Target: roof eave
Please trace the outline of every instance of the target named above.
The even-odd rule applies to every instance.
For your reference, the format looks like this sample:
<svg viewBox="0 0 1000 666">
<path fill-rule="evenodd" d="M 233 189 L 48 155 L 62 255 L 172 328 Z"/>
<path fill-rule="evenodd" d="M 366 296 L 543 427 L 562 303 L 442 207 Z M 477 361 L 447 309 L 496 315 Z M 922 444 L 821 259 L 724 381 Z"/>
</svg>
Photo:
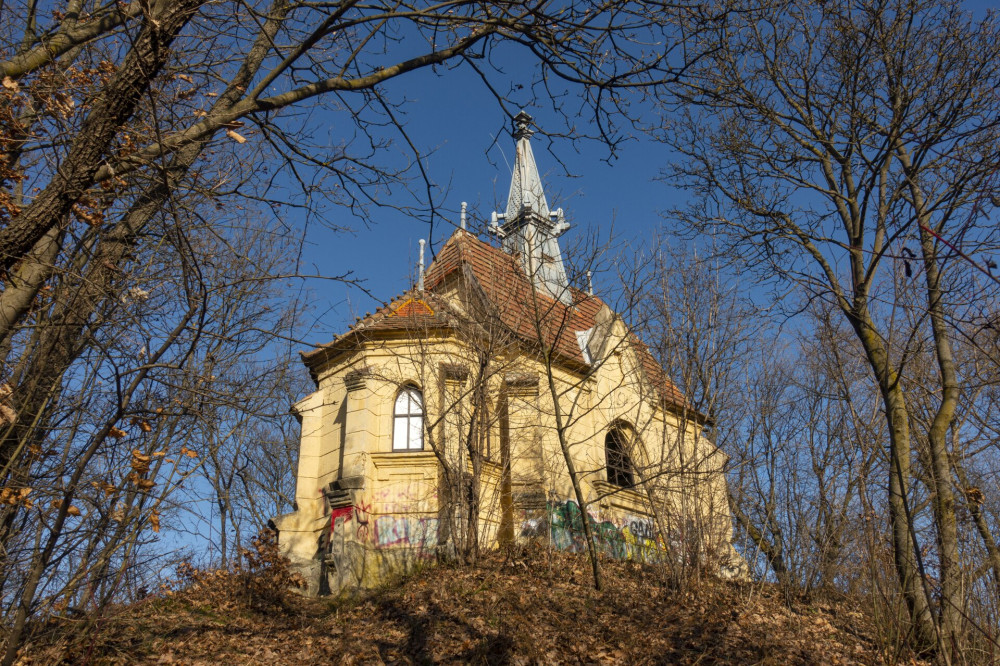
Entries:
<svg viewBox="0 0 1000 666">
<path fill-rule="evenodd" d="M 381 340 L 388 340 L 394 338 L 412 338 L 417 329 L 361 330 L 352 330 L 340 336 L 332 342 L 307 352 L 300 352 L 300 358 L 309 371 L 314 382 L 318 382 L 318 373 L 320 368 L 333 362 L 341 355 L 359 350 L 365 343 Z M 439 324 L 435 326 L 420 328 L 419 332 L 423 335 L 434 333 L 443 333 L 453 331 L 453 326 Z"/>
<path fill-rule="evenodd" d="M 690 405 L 682 404 L 664 397 L 660 399 L 660 405 L 665 411 L 685 419 L 694 421 L 704 427 L 709 427 L 715 425 L 714 419 L 692 407 Z"/>
</svg>

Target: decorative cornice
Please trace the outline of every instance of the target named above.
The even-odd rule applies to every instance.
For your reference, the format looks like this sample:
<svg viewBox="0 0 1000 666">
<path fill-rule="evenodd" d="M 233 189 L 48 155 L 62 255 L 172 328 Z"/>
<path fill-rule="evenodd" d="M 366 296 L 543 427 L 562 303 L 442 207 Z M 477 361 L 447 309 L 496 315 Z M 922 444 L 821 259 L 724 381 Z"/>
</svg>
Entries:
<svg viewBox="0 0 1000 666">
<path fill-rule="evenodd" d="M 344 377 L 344 381 L 345 387 L 348 392 L 354 392 L 364 389 L 366 385 L 366 380 L 371 374 L 370 368 L 364 367 L 348 372 Z"/>
<path fill-rule="evenodd" d="M 509 395 L 530 396 L 538 394 L 539 386 L 539 376 L 535 373 L 512 373 L 504 376 L 504 387 Z"/>
<path fill-rule="evenodd" d="M 452 363 L 442 363 L 440 367 L 444 381 L 453 382 L 464 384 L 468 378 L 469 374 L 468 368 L 463 365 Z"/>
</svg>

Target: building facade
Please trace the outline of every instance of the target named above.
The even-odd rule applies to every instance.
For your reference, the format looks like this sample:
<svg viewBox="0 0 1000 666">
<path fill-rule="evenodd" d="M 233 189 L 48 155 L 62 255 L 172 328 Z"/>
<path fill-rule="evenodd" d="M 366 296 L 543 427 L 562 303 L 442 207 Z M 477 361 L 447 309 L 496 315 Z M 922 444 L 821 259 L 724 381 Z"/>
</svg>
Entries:
<svg viewBox="0 0 1000 666">
<path fill-rule="evenodd" d="M 332 342 L 302 355 L 318 389 L 293 406 L 302 426 L 295 511 L 273 519 L 282 548 L 316 594 L 373 585 L 389 575 L 438 557 L 465 557 L 480 549 L 533 540 L 575 552 L 587 550 L 586 532 L 605 556 L 661 562 L 666 566 L 707 565 L 729 576 L 740 575 L 744 565 L 730 544 L 731 527 L 724 473 L 725 456 L 702 435 L 706 419 L 690 407 L 650 352 L 601 298 L 571 285 L 558 239 L 568 228 L 561 209 L 549 210 L 530 144 L 530 117 L 522 113 L 515 120 L 516 161 L 506 210 L 493 216 L 490 243 L 461 227 L 447 241 L 416 286 L 364 318 Z"/>
</svg>

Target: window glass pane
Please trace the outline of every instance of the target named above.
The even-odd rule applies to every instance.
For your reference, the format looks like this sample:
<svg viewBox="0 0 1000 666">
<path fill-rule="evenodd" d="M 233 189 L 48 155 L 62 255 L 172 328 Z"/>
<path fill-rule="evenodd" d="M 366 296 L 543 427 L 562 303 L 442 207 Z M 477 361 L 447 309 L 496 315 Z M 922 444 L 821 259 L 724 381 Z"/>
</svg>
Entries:
<svg viewBox="0 0 1000 666">
<path fill-rule="evenodd" d="M 624 434 L 617 430 L 613 430 L 608 433 L 605 440 L 608 481 L 613 484 L 625 487 L 633 487 L 634 481 L 631 462 L 625 450 L 626 440 Z"/>
<path fill-rule="evenodd" d="M 413 387 L 406 387 L 401 390 L 394 403 L 393 416 L 393 450 L 422 449 L 422 396 L 419 390 Z"/>
<path fill-rule="evenodd" d="M 407 432 L 408 434 L 407 423 L 408 419 L 405 417 L 397 417 L 394 419 L 393 438 L 393 449 L 399 450 L 408 448 L 407 445 Z"/>
<path fill-rule="evenodd" d="M 409 448 L 414 449 L 422 449 L 422 419 L 418 417 L 411 417 L 409 420 Z"/>
</svg>

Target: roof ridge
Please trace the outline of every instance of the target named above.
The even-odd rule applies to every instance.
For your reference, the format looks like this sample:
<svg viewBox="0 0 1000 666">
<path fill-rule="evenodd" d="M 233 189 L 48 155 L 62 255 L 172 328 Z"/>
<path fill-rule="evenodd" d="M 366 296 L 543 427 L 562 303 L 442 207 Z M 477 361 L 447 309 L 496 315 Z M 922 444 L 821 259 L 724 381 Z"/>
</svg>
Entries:
<svg viewBox="0 0 1000 666">
<path fill-rule="evenodd" d="M 534 287 L 530 279 L 523 272 L 517 258 L 467 230 L 458 229 L 446 241 L 425 274 L 425 288 L 411 287 L 393 297 L 373 313 L 369 313 L 331 343 L 319 346 L 316 352 L 343 342 L 352 335 L 362 336 L 368 332 L 402 331 L 418 325 L 453 326 L 458 322 L 475 320 L 475 316 L 458 311 L 450 300 L 436 291 L 456 271 L 468 270 L 470 279 L 480 286 L 481 296 L 495 310 L 501 324 L 515 336 L 527 343 L 539 342 L 535 322 L 540 316 L 545 321 L 543 342 L 565 362 L 583 367 L 591 365 L 583 354 L 576 333 L 593 328 L 599 312 L 605 307 L 621 317 L 603 298 L 570 286 L 572 297 L 569 305 Z M 689 403 L 650 349 L 632 327 L 625 324 L 630 335 L 627 342 L 641 360 L 639 374 L 650 384 L 662 404 L 688 408 Z M 400 313 L 398 321 L 392 318 L 407 299 L 422 300 L 428 309 L 425 313 Z"/>
</svg>

